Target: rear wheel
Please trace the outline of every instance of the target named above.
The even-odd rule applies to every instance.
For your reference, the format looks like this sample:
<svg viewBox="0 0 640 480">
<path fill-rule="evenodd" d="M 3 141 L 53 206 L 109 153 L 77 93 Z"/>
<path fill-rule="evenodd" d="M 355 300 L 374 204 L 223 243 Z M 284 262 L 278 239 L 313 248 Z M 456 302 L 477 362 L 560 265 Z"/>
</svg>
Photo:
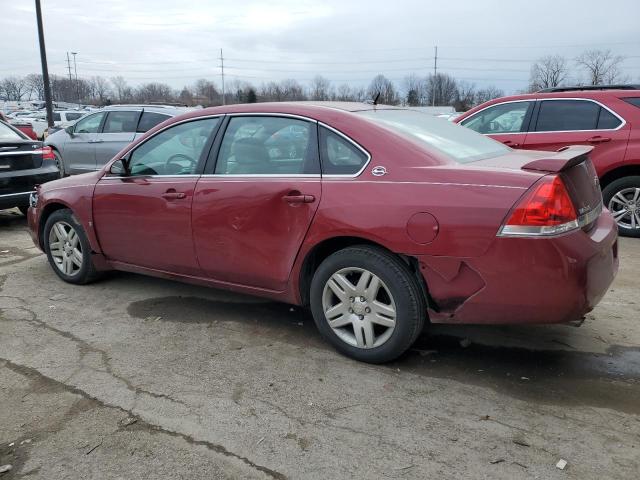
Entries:
<svg viewBox="0 0 640 480">
<path fill-rule="evenodd" d="M 44 244 L 49 262 L 56 274 L 66 282 L 77 284 L 86 284 L 96 279 L 99 275 L 92 261 L 90 245 L 84 229 L 69 209 L 61 209 L 52 213 L 46 222 L 44 230 Z"/>
<path fill-rule="evenodd" d="M 408 349 L 422 330 L 426 314 L 426 304 L 421 290 L 414 276 L 399 258 L 380 248 L 369 246 L 354 246 L 336 252 L 323 261 L 314 274 L 311 286 L 311 307 L 315 322 L 321 334 L 340 352 L 358 360 L 373 363 L 388 362 L 398 357 Z"/>
<path fill-rule="evenodd" d="M 56 165 L 58 169 L 59 174 L 59 178 L 63 178 L 65 175 L 64 164 L 61 155 L 55 150 L 53 150 L 53 151 L 55 158 Z"/>
<path fill-rule="evenodd" d="M 612 214 L 617 223 L 621 236 L 640 237 L 640 176 L 630 176 L 618 179 L 608 184 L 603 190 L 603 199 L 605 204 Z"/>
</svg>

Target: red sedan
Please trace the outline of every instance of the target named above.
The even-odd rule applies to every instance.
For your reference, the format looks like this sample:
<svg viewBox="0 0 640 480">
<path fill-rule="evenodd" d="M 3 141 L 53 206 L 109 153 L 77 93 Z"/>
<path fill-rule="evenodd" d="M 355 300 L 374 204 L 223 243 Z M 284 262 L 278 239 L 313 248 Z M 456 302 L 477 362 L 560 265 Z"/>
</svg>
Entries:
<svg viewBox="0 0 640 480">
<path fill-rule="evenodd" d="M 127 147 L 100 171 L 42 184 L 32 196 L 29 223 L 35 244 L 45 251 L 56 275 L 70 283 L 85 284 L 109 269 L 124 270 L 234 290 L 310 307 L 320 333 L 342 353 L 367 362 L 384 362 L 396 358 L 411 346 L 426 322 L 504 324 L 568 322 L 583 317 L 604 295 L 617 272 L 617 226 L 603 205 L 595 171 L 588 157 L 590 147 L 570 147 L 557 152 L 516 151 L 466 128 L 413 111 L 360 104 L 277 104 L 240 105 L 199 110 L 164 122 Z"/>
</svg>

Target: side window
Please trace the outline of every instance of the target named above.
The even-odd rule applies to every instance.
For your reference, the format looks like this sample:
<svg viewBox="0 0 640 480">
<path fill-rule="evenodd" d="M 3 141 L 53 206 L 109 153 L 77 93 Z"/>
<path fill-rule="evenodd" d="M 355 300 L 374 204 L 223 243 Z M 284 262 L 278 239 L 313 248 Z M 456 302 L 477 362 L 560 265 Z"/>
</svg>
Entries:
<svg viewBox="0 0 640 480">
<path fill-rule="evenodd" d="M 140 112 L 132 111 L 109 111 L 103 129 L 103 133 L 112 133 L 135 132 L 136 130 L 137 123 Z"/>
<path fill-rule="evenodd" d="M 180 124 L 169 128 L 159 133 L 143 143 L 134 150 L 129 159 L 129 169 L 132 175 L 180 175 L 197 174 L 198 164 L 206 144 L 219 122 L 219 118 L 208 118 Z"/>
<path fill-rule="evenodd" d="M 558 131 L 593 130 L 597 128 L 598 117 L 601 107 L 594 102 L 582 100 L 546 100 L 541 102 L 535 131 L 543 132 Z"/>
<path fill-rule="evenodd" d="M 143 112 L 138 125 L 137 130 L 138 133 L 144 133 L 159 124 L 170 118 L 170 117 L 166 115 L 153 112 Z"/>
<path fill-rule="evenodd" d="M 78 121 L 74 129 L 75 133 L 97 133 L 105 113 L 103 112 L 95 114 L 90 115 Z"/>
<path fill-rule="evenodd" d="M 53 120 L 54 122 L 58 122 L 61 121 L 61 117 L 60 113 L 53 112 Z"/>
<path fill-rule="evenodd" d="M 533 102 L 527 101 L 521 102 L 513 102 L 495 105 L 487 108 L 462 121 L 461 124 L 466 127 L 479 133 L 486 134 L 493 134 L 516 133 L 526 131 L 525 119 L 530 108 L 532 108 Z"/>
<path fill-rule="evenodd" d="M 322 126 L 320 137 L 320 145 L 323 174 L 330 175 L 335 174 L 354 175 L 362 169 L 368 160 L 368 155 L 354 145 L 343 137 L 323 127 Z"/>
<path fill-rule="evenodd" d="M 77 113 L 67 113 L 66 116 L 66 120 L 69 121 L 77 120 L 83 116 L 83 113 L 79 113 L 79 112 Z"/>
<path fill-rule="evenodd" d="M 640 108 L 640 97 L 629 97 L 625 98 L 623 98 L 621 99 L 630 104 Z"/>
<path fill-rule="evenodd" d="M 315 124 L 302 120 L 284 117 L 258 116 L 232 117 L 225 132 L 216 163 L 215 174 L 263 175 L 268 174 L 276 175 L 309 174 L 319 173 Z"/>
<path fill-rule="evenodd" d="M 621 120 L 606 109 L 601 107 L 600 110 L 597 126 L 597 129 L 614 129 L 618 127 L 622 123 Z"/>
</svg>

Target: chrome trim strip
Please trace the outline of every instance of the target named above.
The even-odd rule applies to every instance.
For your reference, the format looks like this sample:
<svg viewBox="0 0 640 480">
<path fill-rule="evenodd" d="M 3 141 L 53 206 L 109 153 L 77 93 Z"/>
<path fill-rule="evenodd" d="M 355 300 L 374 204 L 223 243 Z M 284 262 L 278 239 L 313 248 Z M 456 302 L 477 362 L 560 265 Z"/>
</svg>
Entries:
<svg viewBox="0 0 640 480">
<path fill-rule="evenodd" d="M 14 152 L 16 151 L 8 152 L 0 152 L 0 157 L 8 156 L 27 155 L 42 155 L 43 153 L 42 149 L 35 149 L 31 151 L 22 151 Z"/>
<path fill-rule="evenodd" d="M 321 174 L 204 174 L 200 177 L 207 178 L 218 178 L 222 179 L 227 178 L 282 178 L 284 179 L 289 178 L 321 178 Z"/>
<path fill-rule="evenodd" d="M 268 112 L 234 112 L 225 114 L 230 117 L 255 116 L 264 116 L 281 117 L 298 119 L 315 123 L 319 123 L 317 120 L 312 118 L 301 115 L 284 113 Z"/>
<path fill-rule="evenodd" d="M 23 192 L 7 194 L 0 194 L 0 197 L 9 197 L 14 196 L 29 195 L 33 192 L 31 191 L 27 191 L 29 192 Z"/>
<path fill-rule="evenodd" d="M 367 156 L 367 160 L 360 170 L 354 174 L 335 174 L 323 175 L 323 178 L 355 178 L 361 175 L 371 161 L 372 157 L 370 153 L 363 147 L 348 136 L 336 129 L 322 122 L 318 122 L 318 125 L 322 126 L 335 133 L 350 143 Z"/>
<path fill-rule="evenodd" d="M 449 182 L 440 182 L 418 181 L 405 181 L 363 180 L 358 183 L 390 184 L 406 184 L 427 185 L 450 186 L 477 187 L 504 188 L 509 189 L 528 190 L 529 187 L 510 186 L 506 185 L 486 184 L 461 183 Z M 323 181 L 324 183 L 326 178 L 330 176 L 323 176 Z M 330 183 L 331 178 L 325 181 Z"/>
</svg>

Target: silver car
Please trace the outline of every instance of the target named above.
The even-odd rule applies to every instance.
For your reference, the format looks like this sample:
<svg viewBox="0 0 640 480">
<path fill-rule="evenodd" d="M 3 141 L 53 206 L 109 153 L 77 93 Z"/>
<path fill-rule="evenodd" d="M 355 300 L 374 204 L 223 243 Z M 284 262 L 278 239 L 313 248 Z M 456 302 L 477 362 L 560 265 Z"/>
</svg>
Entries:
<svg viewBox="0 0 640 480">
<path fill-rule="evenodd" d="M 99 111 L 86 115 L 75 123 L 48 136 L 45 144 L 52 147 L 62 173 L 68 175 L 83 173 L 98 170 L 118 152 L 128 144 L 155 126 L 172 117 L 184 113 L 190 109 L 180 107 L 157 105 L 116 105 L 103 108 Z"/>
</svg>

